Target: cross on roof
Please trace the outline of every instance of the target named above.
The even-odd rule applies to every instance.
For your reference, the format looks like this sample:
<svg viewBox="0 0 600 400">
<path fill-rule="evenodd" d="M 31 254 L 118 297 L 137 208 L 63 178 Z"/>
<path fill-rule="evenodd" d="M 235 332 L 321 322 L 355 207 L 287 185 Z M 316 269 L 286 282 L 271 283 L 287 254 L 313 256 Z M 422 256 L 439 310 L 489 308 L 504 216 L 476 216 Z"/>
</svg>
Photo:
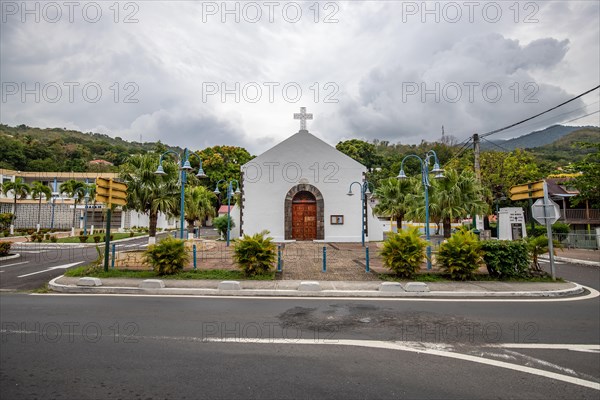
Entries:
<svg viewBox="0 0 600 400">
<path fill-rule="evenodd" d="M 300 113 L 294 113 L 294 119 L 300 120 L 300 130 L 306 130 L 306 120 L 312 120 L 313 118 L 313 114 L 311 113 L 307 114 L 306 111 L 306 107 L 300 107 Z"/>
</svg>

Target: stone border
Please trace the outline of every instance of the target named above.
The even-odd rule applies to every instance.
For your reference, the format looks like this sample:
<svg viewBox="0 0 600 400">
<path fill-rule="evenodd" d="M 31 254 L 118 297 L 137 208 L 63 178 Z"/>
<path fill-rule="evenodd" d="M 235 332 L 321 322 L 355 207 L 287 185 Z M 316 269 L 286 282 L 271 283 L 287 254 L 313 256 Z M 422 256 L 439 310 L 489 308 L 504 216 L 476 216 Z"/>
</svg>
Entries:
<svg viewBox="0 0 600 400">
<path fill-rule="evenodd" d="M 324 218 L 324 199 L 322 194 L 317 187 L 310 184 L 299 184 L 292 187 L 286 194 L 284 202 L 284 227 L 285 231 L 284 236 L 285 240 L 292 240 L 292 201 L 294 197 L 298 192 L 305 191 L 309 192 L 315 196 L 317 207 L 317 240 L 324 240 L 324 231 L 325 227 Z"/>
<path fill-rule="evenodd" d="M 0 257 L 0 261 L 4 261 L 9 260 L 20 258 L 22 256 L 18 253 L 14 253 L 16 254 L 7 255 L 9 256 Z"/>
<path fill-rule="evenodd" d="M 146 288 L 134 287 L 84 286 L 64 285 L 56 282 L 64 276 L 62 275 L 49 281 L 49 288 L 61 293 L 96 294 L 127 294 L 150 295 L 178 295 L 201 296 L 221 296 L 244 297 L 252 296 L 267 297 L 324 297 L 367 298 L 460 298 L 472 299 L 495 298 L 514 298 L 518 297 L 531 298 L 548 298 L 567 297 L 582 294 L 585 289 L 580 284 L 569 282 L 576 286 L 571 288 L 549 291 L 523 291 L 501 292 L 460 292 L 456 291 L 410 292 L 384 292 L 377 290 L 328 290 L 314 291 L 263 289 L 243 289 L 239 290 L 198 288 Z"/>
</svg>

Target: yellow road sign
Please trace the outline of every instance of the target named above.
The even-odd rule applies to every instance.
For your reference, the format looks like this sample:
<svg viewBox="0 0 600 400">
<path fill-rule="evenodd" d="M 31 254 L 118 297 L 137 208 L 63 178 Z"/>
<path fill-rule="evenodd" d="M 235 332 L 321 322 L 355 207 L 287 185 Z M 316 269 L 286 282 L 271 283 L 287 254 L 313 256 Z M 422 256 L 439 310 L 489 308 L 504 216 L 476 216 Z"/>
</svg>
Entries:
<svg viewBox="0 0 600 400">
<path fill-rule="evenodd" d="M 526 184 L 514 186 L 510 188 L 510 199 L 514 201 L 516 200 L 531 199 L 540 198 L 544 197 L 543 187 L 544 181 L 539 181 Z"/>
<path fill-rule="evenodd" d="M 104 203 L 111 205 L 125 205 L 127 202 L 127 193 L 126 195 L 127 188 L 126 184 L 109 179 L 101 178 L 96 178 L 96 201 Z"/>
</svg>

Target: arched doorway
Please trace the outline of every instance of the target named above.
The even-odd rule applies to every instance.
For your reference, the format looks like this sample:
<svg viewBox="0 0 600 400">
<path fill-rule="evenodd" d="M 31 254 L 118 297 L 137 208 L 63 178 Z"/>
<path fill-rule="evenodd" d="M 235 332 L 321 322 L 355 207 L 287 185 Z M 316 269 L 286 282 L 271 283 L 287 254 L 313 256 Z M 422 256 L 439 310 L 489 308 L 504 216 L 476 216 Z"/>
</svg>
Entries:
<svg viewBox="0 0 600 400">
<path fill-rule="evenodd" d="M 317 237 L 317 202 L 315 196 L 311 193 L 307 191 L 300 191 L 292 198 L 292 239 L 297 240 L 315 240 Z"/>
</svg>

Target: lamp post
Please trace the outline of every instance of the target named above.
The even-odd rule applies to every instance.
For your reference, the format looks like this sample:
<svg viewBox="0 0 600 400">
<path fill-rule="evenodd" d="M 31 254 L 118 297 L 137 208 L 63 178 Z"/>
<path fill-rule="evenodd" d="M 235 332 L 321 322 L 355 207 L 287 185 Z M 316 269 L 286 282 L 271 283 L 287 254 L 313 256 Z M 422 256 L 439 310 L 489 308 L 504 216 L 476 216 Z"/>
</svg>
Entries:
<svg viewBox="0 0 600 400">
<path fill-rule="evenodd" d="M 52 210 L 51 211 L 51 221 L 50 230 L 53 230 L 54 228 L 54 222 L 55 208 L 55 204 L 57 197 L 58 199 L 59 193 L 57 192 L 52 192 L 51 199 Z"/>
<path fill-rule="evenodd" d="M 228 202 L 227 217 L 227 226 L 226 243 L 227 248 L 230 243 L 230 201 L 234 194 L 240 194 L 239 183 L 236 179 L 229 181 L 227 189 L 227 198 Z M 216 187 L 214 191 L 215 194 L 219 195 L 220 193 L 218 186 L 220 182 L 226 182 L 226 179 L 222 179 L 217 182 Z M 234 193 L 233 189 L 233 185 L 234 181 L 236 184 L 236 189 Z"/>
<path fill-rule="evenodd" d="M 353 196 L 352 187 L 354 184 L 358 184 L 360 188 L 361 194 L 361 238 L 362 246 L 365 247 L 365 204 L 366 198 L 371 195 L 368 185 L 371 184 L 366 180 L 362 183 L 355 181 L 350 184 L 349 190 L 347 194 L 349 196 Z"/>
<path fill-rule="evenodd" d="M 86 181 L 86 187 L 84 199 L 85 200 L 84 205 L 84 235 L 87 235 L 87 211 L 88 203 L 90 198 L 89 191 L 89 186 L 87 178 Z"/>
<path fill-rule="evenodd" d="M 426 154 L 424 158 L 411 154 L 404 157 L 401 163 L 401 168 L 397 179 L 406 179 L 407 177 L 403 168 L 405 160 L 409 158 L 415 158 L 419 160 L 421 167 L 422 183 L 424 187 L 425 199 L 425 229 L 426 239 L 428 243 L 427 248 L 427 269 L 432 269 L 431 258 L 431 247 L 429 242 L 430 238 L 429 219 L 429 193 L 428 193 L 430 185 L 429 174 L 432 173 L 437 174 L 433 177 L 436 179 L 440 179 L 445 178 L 443 174 L 444 170 L 440 168 L 438 157 L 434 150 L 430 150 Z M 429 164 L 432 157 L 434 160 L 434 165 L 431 171 L 429 169 Z"/>
<path fill-rule="evenodd" d="M 196 153 L 190 153 L 186 147 L 182 155 L 172 150 L 168 150 L 160 156 L 159 165 L 155 173 L 158 175 L 166 175 L 162 165 L 164 156 L 170 153 L 177 156 L 179 165 L 181 186 L 180 203 L 180 239 L 184 239 L 185 209 L 185 185 L 187 181 L 187 172 L 192 171 L 193 169 L 189 161 L 189 157 L 192 155 L 196 155 L 200 162 L 198 173 L 195 176 L 202 179 L 207 177 L 202 167 L 202 161 Z"/>
</svg>

